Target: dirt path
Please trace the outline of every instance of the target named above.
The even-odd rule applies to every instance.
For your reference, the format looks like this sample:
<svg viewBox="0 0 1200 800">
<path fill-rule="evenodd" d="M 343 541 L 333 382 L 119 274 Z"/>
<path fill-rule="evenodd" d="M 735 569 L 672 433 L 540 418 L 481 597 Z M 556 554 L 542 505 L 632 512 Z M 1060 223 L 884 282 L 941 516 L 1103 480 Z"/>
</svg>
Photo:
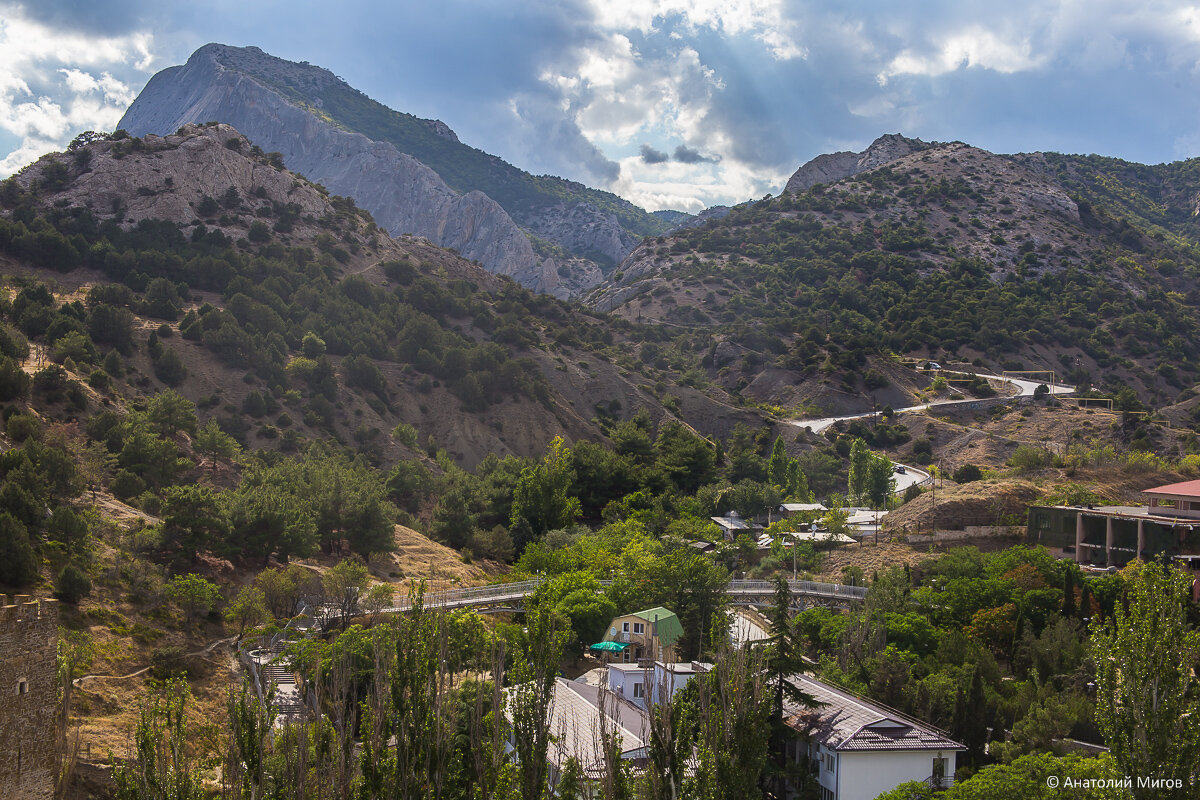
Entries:
<svg viewBox="0 0 1200 800">
<path fill-rule="evenodd" d="M 112 680 L 125 680 L 137 677 L 149 671 L 152 667 L 148 666 L 127 675 L 116 676 L 112 675 L 89 674 L 73 680 L 73 686 L 80 687 L 84 681 L 101 679 Z M 237 637 L 233 636 L 213 641 L 200 650 L 186 653 L 184 657 L 206 657 L 219 646 L 235 641 Z"/>
<path fill-rule="evenodd" d="M 112 517 L 123 522 L 129 522 L 135 519 L 139 519 L 150 525 L 161 523 L 161 518 L 150 515 L 107 495 L 98 495 L 92 505 L 107 512 Z"/>
</svg>

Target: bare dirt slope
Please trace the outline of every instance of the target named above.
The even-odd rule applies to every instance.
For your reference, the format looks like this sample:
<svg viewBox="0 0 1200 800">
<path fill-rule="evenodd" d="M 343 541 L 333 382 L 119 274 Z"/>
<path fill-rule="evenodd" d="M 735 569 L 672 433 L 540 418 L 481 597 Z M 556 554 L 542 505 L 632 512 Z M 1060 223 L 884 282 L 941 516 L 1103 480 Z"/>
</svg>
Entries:
<svg viewBox="0 0 1200 800">
<path fill-rule="evenodd" d="M 488 562 L 465 564 L 459 553 L 430 539 L 417 531 L 402 525 L 395 525 L 396 550 L 392 558 L 400 574 L 410 583 L 426 580 L 429 591 L 445 588 L 444 584 L 461 585 L 472 585 L 486 582 L 489 577 L 497 573 L 497 565 Z"/>
<path fill-rule="evenodd" d="M 998 479 L 972 482 L 961 486 L 948 484 L 938 488 L 936 492 L 928 492 L 909 502 L 887 515 L 884 520 L 885 527 L 892 532 L 938 529 L 961 529 L 966 526 L 1016 524 L 1022 524 L 1028 506 L 1044 492 L 1031 481 L 1019 479 Z"/>
</svg>

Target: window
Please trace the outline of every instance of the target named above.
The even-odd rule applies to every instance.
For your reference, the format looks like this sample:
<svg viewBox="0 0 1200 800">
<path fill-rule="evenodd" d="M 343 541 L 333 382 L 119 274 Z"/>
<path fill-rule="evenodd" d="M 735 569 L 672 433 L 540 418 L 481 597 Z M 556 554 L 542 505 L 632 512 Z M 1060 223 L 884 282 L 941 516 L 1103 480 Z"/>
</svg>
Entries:
<svg viewBox="0 0 1200 800">
<path fill-rule="evenodd" d="M 634 683 L 633 686 L 633 698 L 643 698 L 645 695 L 645 683 Z"/>
<path fill-rule="evenodd" d="M 628 633 L 630 629 L 630 625 L 629 622 L 623 622 L 622 625 L 622 631 Z"/>
<path fill-rule="evenodd" d="M 932 777 L 938 780 L 945 778 L 948 770 L 948 759 L 944 757 L 936 757 L 933 759 L 932 772 Z"/>
<path fill-rule="evenodd" d="M 824 767 L 827 772 L 832 773 L 835 771 L 835 766 L 836 762 L 834 754 L 830 753 L 825 753 L 823 756 Z"/>
<path fill-rule="evenodd" d="M 832 790 L 831 790 L 823 786 L 821 788 L 821 800 L 835 800 L 835 796 Z"/>
<path fill-rule="evenodd" d="M 27 679 L 22 678 L 18 680 L 17 687 L 17 694 L 22 695 L 28 693 L 28 683 Z"/>
<path fill-rule="evenodd" d="M 645 628 L 644 623 L 634 623 L 633 629 L 634 633 L 640 634 L 644 633 Z"/>
</svg>

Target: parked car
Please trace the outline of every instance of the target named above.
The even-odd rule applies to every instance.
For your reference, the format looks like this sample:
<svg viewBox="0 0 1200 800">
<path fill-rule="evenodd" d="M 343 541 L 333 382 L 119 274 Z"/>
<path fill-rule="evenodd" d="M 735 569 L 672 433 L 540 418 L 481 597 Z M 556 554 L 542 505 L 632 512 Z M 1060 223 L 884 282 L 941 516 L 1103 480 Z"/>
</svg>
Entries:
<svg viewBox="0 0 1200 800">
<path fill-rule="evenodd" d="M 906 466 L 897 464 L 894 468 L 894 472 L 898 474 L 906 474 Z"/>
</svg>

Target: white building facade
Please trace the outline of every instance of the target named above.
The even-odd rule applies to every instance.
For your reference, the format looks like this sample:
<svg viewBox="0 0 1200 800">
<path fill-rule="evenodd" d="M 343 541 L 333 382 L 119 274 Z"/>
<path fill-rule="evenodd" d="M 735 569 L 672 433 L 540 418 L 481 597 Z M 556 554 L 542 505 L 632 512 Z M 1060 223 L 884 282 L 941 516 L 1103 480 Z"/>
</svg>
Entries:
<svg viewBox="0 0 1200 800">
<path fill-rule="evenodd" d="M 938 729 L 808 676 L 800 675 L 790 679 L 800 690 L 815 698 L 820 705 L 815 710 L 789 704 L 786 721 L 798 734 L 790 749 L 790 756 L 798 763 L 808 763 L 819 784 L 821 800 L 871 800 L 905 782 L 924 782 L 941 789 L 951 786 L 957 765 L 957 754 L 966 749 Z"/>
</svg>

